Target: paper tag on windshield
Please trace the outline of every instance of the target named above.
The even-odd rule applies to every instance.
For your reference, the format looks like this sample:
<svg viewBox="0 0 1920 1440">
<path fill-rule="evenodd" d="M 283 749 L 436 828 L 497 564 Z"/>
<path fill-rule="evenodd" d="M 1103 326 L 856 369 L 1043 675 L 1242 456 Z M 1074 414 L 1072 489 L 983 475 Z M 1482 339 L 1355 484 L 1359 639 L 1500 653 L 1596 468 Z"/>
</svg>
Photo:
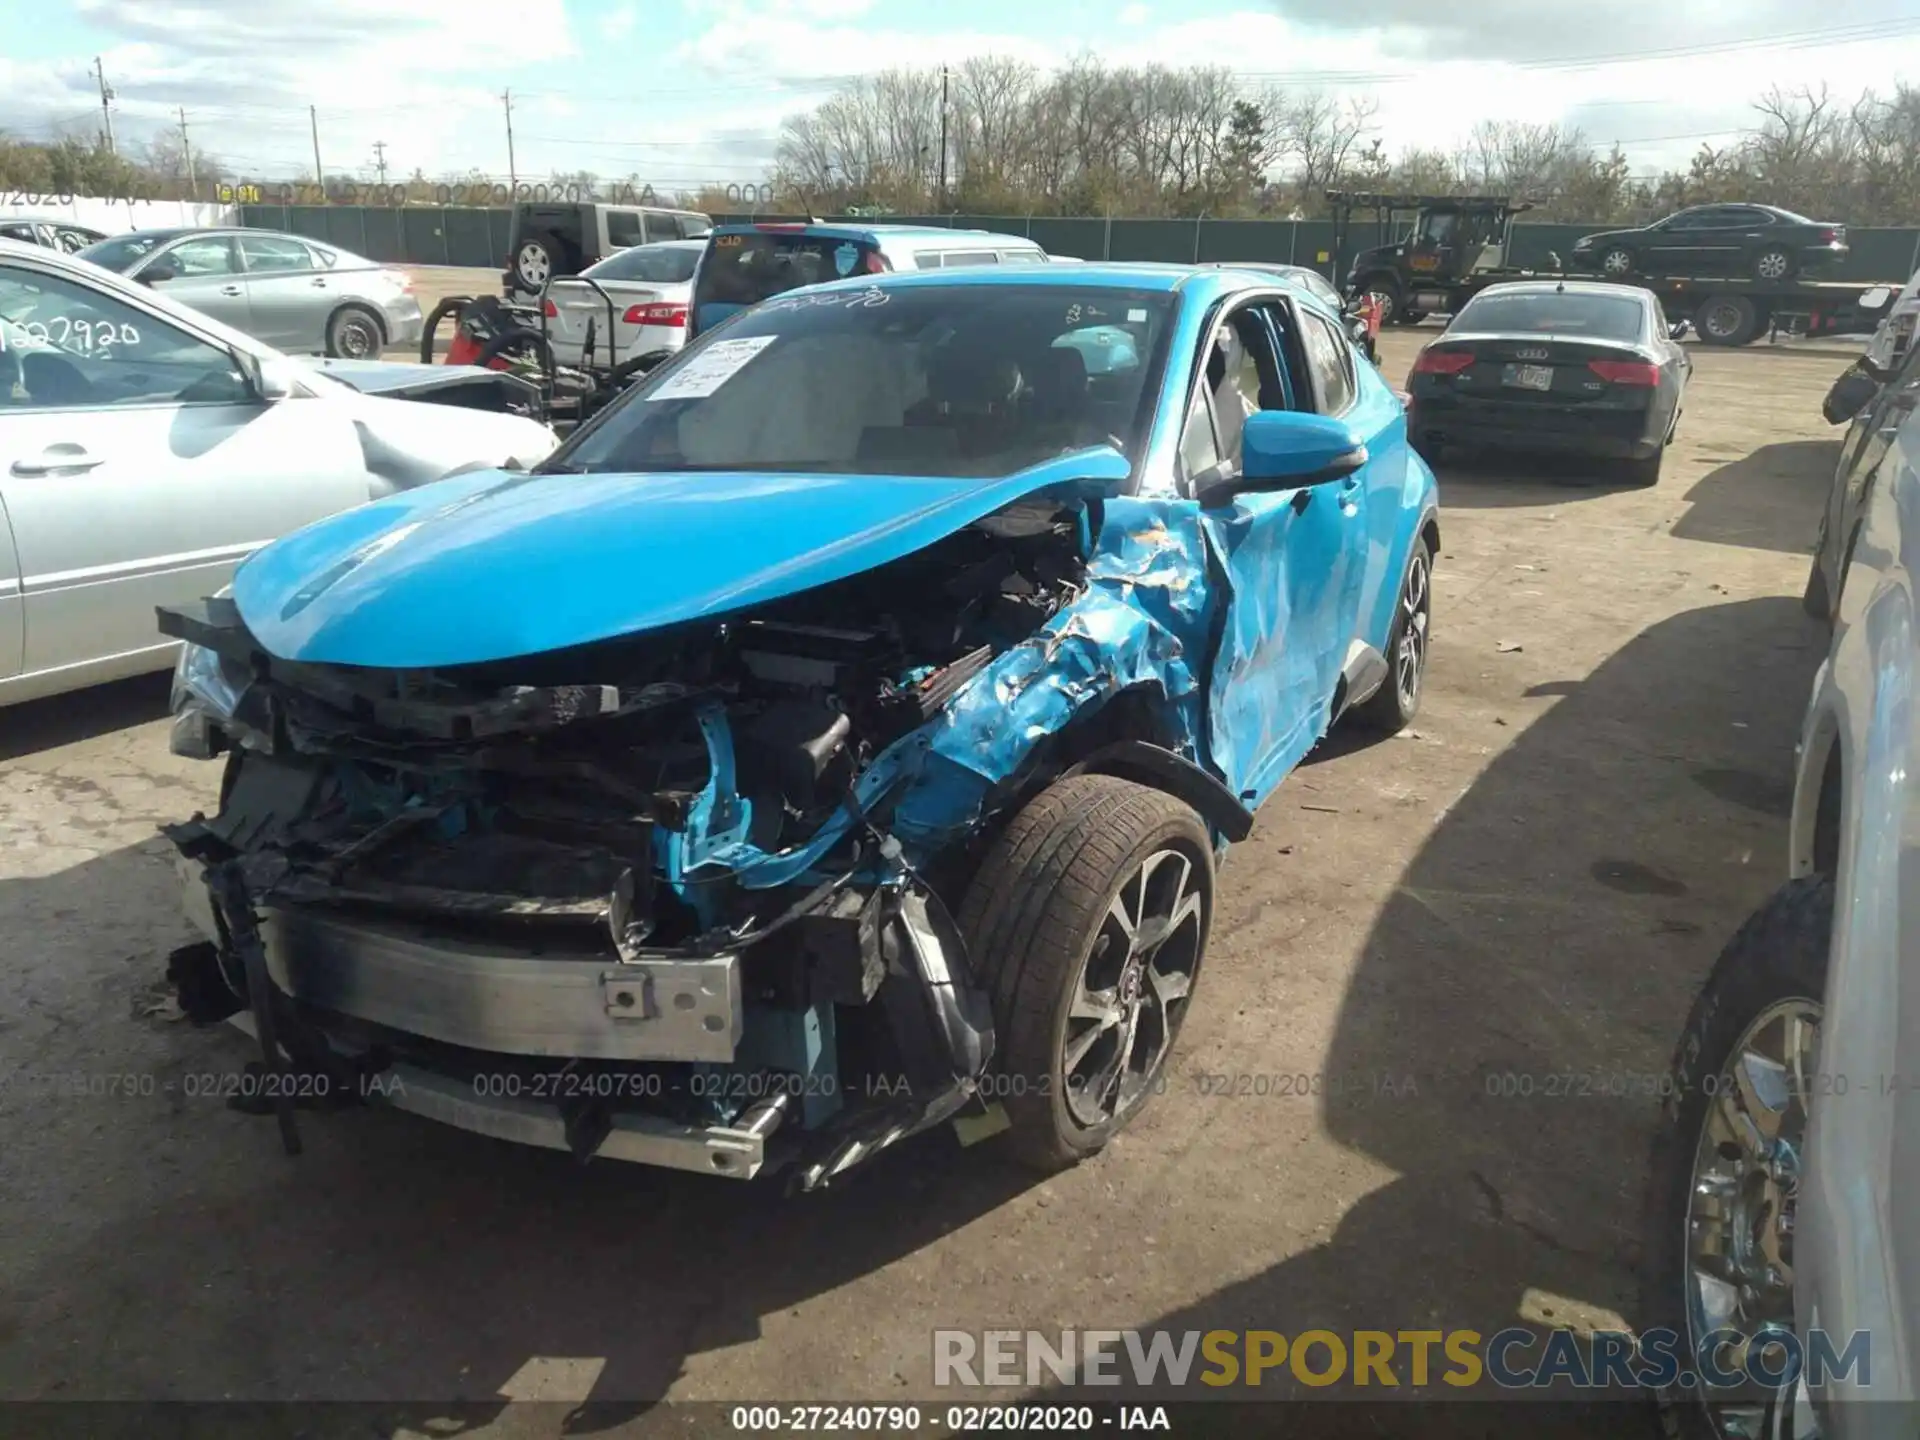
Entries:
<svg viewBox="0 0 1920 1440">
<path fill-rule="evenodd" d="M 651 401 L 709 397 L 778 337 L 772 336 L 716 340 L 646 397 Z"/>
</svg>

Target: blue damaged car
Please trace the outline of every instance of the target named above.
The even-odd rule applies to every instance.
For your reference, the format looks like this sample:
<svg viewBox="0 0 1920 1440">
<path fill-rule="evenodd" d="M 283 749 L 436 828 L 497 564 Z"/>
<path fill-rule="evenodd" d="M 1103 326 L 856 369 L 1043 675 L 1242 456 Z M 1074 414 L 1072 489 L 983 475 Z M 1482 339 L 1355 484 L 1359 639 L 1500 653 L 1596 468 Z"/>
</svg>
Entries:
<svg viewBox="0 0 1920 1440">
<path fill-rule="evenodd" d="M 776 1171 L 811 1189 L 905 1136 L 947 1124 L 1050 1168 L 1091 1156 L 1155 1094 L 1205 964 L 1219 858 L 1292 769 L 1342 716 L 1387 733 L 1407 724 L 1421 698 L 1438 530 L 1434 477 L 1409 448 L 1401 404 L 1317 299 L 1254 272 L 1094 264 L 864 276 L 789 293 L 728 318 L 581 429 L 536 470 L 469 472 L 320 521 L 255 553 L 225 595 L 160 616 L 183 649 L 176 747 L 227 761 L 218 810 L 171 827 L 202 939 L 173 953 L 169 970 L 189 1016 L 240 1023 L 259 1047 L 241 1100 L 277 1117 L 290 1150 L 305 1107 L 378 1102 L 523 1143 L 737 1178 Z"/>
</svg>

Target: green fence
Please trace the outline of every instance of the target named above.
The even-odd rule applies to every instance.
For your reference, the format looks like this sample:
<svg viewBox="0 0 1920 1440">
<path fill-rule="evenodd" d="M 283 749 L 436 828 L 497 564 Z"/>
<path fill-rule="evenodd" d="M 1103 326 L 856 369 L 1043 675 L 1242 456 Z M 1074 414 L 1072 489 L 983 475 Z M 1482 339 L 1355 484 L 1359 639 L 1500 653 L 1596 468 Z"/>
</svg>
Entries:
<svg viewBox="0 0 1920 1440">
<path fill-rule="evenodd" d="M 1335 254 L 1332 222 L 1310 221 L 956 215 L 888 217 L 887 223 L 982 229 L 1029 236 L 1051 253 L 1088 259 L 1137 260 L 1181 263 L 1254 260 L 1301 264 L 1342 275 L 1353 250 L 1379 243 L 1372 221 L 1356 221 L 1341 253 Z M 249 205 L 241 208 L 242 224 L 287 231 L 327 241 L 381 262 L 499 268 L 504 264 L 510 212 L 502 208 Z M 1850 254 L 1828 279 L 1902 281 L 1920 266 L 1920 228 L 1850 229 Z M 1568 256 L 1575 239 L 1601 225 L 1516 223 L 1510 263 L 1529 268 L 1551 268 L 1554 256 Z M 739 215 L 714 217 L 716 221 L 789 218 Z"/>
</svg>

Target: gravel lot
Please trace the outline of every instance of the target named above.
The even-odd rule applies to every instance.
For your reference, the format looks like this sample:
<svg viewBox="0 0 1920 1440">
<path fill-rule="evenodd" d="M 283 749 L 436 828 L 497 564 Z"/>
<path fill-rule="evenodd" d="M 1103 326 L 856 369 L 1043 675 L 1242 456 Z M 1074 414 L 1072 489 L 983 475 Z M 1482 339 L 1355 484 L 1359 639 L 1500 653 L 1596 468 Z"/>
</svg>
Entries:
<svg viewBox="0 0 1920 1440">
<path fill-rule="evenodd" d="M 304 1156 L 284 1158 L 272 1124 L 183 1093 L 185 1078 L 233 1072 L 248 1058 L 244 1037 L 153 1015 L 165 953 L 188 937 L 158 824 L 212 803 L 216 771 L 167 754 L 163 677 L 0 712 L 0 1056 L 0 1251 L 0 1397 L 380 1401 L 351 1434 L 418 1430 L 449 1401 L 595 1400 L 604 1433 L 638 1433 L 653 1399 L 932 1398 L 930 1329 L 955 1327 L 1442 1328 L 1631 1317 L 1639 1187 L 1655 1102 L 1631 1091 L 1662 1068 L 1691 996 L 1722 942 L 1780 878 L 1797 722 L 1825 640 L 1798 607 L 1817 515 L 1838 447 L 1817 414 L 1834 354 L 1701 350 L 1677 447 L 1656 490 L 1630 491 L 1534 465 L 1443 472 L 1435 641 L 1424 715 L 1409 735 L 1367 746 L 1339 733 L 1279 791 L 1224 869 L 1214 944 L 1169 1092 L 1100 1160 L 1039 1184 L 992 1153 L 925 1136 L 828 1194 L 787 1202 L 773 1189 L 564 1160 L 378 1111 L 303 1116 Z M 73 1070 L 154 1077 L 152 1096 L 51 1096 L 26 1077 Z M 1554 1433 L 1635 1434 L 1645 1415 L 1618 1403 L 1596 1416 L 1556 1415 Z M 557 1433 L 558 1406 L 482 1418 L 482 1434 Z M 1418 1433 L 1502 1433 L 1488 1407 L 1456 1404 Z M 1308 1076 L 1239 1096 L 1203 1076 Z M 1386 372 L 1404 377 L 1419 335 L 1389 331 Z M 1498 1098 L 1507 1075 L 1533 1078 L 1532 1098 Z M 1579 1094 L 1548 1097 L 1544 1077 L 1572 1075 Z"/>
</svg>

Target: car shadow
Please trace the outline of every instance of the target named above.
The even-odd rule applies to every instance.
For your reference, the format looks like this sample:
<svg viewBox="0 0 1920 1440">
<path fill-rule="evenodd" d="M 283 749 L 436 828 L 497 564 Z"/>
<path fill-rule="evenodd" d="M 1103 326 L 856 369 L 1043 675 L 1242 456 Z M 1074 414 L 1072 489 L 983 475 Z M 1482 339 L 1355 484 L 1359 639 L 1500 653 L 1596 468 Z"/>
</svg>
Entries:
<svg viewBox="0 0 1920 1440">
<path fill-rule="evenodd" d="M 1622 479 L 1618 466 L 1587 457 L 1496 452 L 1471 452 L 1448 450 L 1433 468 L 1442 489 L 1442 505 L 1448 509 L 1493 509 L 1547 505 L 1600 496 L 1634 488 Z"/>
<path fill-rule="evenodd" d="M 1151 1322 L 1169 1331 L 1476 1330 L 1484 1337 L 1514 1324 L 1607 1326 L 1636 1320 L 1641 1194 L 1664 1071 L 1688 1008 L 1722 943 L 1786 874 L 1781 789 L 1789 786 L 1803 702 L 1825 643 L 1791 598 L 1771 597 L 1688 611 L 1644 630 L 1580 683 L 1534 687 L 1559 699 L 1497 756 L 1433 829 L 1374 920 L 1342 998 L 1319 1076 L 1325 1131 L 1384 1177 L 1312 1248 Z M 1403 1351 L 1395 1396 L 1342 1384 L 1309 1391 L 1280 1369 L 1258 1389 L 1118 1390 L 1112 1397 L 1304 1401 L 1281 1410 L 1287 1435 L 1652 1435 L 1644 1398 L 1617 1390 L 1601 1401 L 1548 1390 L 1541 1398 L 1590 1403 L 1474 1404 L 1527 1398 L 1481 1386 L 1465 1392 L 1430 1383 L 1415 1407 Z"/>
<path fill-rule="evenodd" d="M 1783 442 L 1766 445 L 1714 469 L 1695 484 L 1685 496 L 1689 507 L 1671 526 L 1674 537 L 1810 556 L 1816 541 L 1821 516 L 1828 499 L 1841 448 L 1840 439 Z"/>
<path fill-rule="evenodd" d="M 169 670 L 55 695 L 0 709 L 0 762 L 13 760 L 165 717 L 172 678 Z"/>
<path fill-rule="evenodd" d="M 621 1427 L 645 1413 L 680 1376 L 688 1355 L 715 1355 L 761 1338 L 763 1322 L 916 1252 L 1018 1196 L 1039 1180 L 989 1145 L 963 1151 L 948 1130 L 910 1139 L 819 1195 L 787 1197 L 778 1178 L 748 1184 L 525 1149 L 382 1108 L 298 1113 L 304 1154 L 283 1155 L 272 1119 L 240 1114 L 201 1091 L 244 1068 L 253 1044 L 232 1026 L 196 1027 L 175 1015 L 162 977 L 167 949 L 190 940 L 165 842 L 125 847 L 50 874 L 0 881 L 0 932 L 46 938 L 44 949 L 0 978 L 0 1072 L 126 1075 L 145 1088 L 75 1097 L 56 1086 L 0 1090 L 0 1188 L 33 1231 L 0 1226 L 0 1396 L 10 1400 L 354 1400 L 336 1414 L 302 1411 L 298 1429 L 313 1434 L 449 1433 L 483 1422 L 513 1400 L 588 1399 L 569 1430 Z M 90 1434 L 113 1417 L 88 1406 Z"/>
</svg>

